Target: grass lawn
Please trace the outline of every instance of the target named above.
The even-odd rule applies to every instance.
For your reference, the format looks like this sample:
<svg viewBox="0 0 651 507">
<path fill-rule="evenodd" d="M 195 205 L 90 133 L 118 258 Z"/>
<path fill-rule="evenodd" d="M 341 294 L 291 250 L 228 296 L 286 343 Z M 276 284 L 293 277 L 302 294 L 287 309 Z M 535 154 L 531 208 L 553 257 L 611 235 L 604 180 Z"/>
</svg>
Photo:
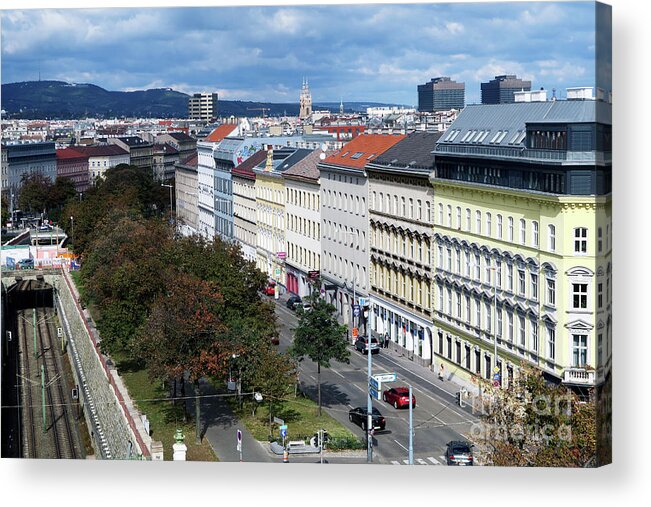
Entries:
<svg viewBox="0 0 651 507">
<path fill-rule="evenodd" d="M 283 419 L 288 427 L 287 440 L 308 440 L 320 429 L 326 430 L 329 434 L 332 441 L 339 442 L 339 446 L 343 448 L 362 448 L 366 445 L 361 442 L 357 436 L 336 420 L 326 413 L 326 409 L 322 408 L 322 416 L 318 416 L 318 407 L 317 403 L 299 393 L 295 399 L 291 394 L 287 399 L 276 406 L 272 417 Z M 252 415 L 252 402 L 245 403 L 242 410 L 238 410 L 236 399 L 228 399 L 234 411 L 247 428 L 256 439 L 262 441 L 268 441 L 270 436 L 269 415 L 269 404 L 263 401 L 258 407 L 254 415 Z M 278 424 L 272 423 L 272 438 L 278 438 L 280 432 Z"/>
<path fill-rule="evenodd" d="M 142 413 L 146 415 L 150 422 L 150 430 L 152 438 L 163 443 L 165 460 L 172 460 L 174 437 L 177 428 L 181 428 L 185 436 L 185 443 L 187 447 L 186 460 L 191 461 L 218 461 L 207 439 L 197 446 L 195 442 L 195 427 L 193 418 L 188 415 L 188 422 L 183 423 L 182 409 L 180 402 L 174 407 L 165 388 L 160 382 L 152 382 L 149 378 L 146 369 L 134 368 L 132 364 L 126 357 L 120 358 L 114 355 L 113 358 L 135 404 Z"/>
</svg>

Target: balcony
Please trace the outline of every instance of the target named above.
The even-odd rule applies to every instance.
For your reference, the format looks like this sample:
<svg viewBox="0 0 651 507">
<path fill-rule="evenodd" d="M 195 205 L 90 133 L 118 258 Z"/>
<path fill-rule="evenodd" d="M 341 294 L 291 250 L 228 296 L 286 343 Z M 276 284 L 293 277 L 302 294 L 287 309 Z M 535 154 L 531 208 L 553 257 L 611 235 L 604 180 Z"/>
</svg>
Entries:
<svg viewBox="0 0 651 507">
<path fill-rule="evenodd" d="M 563 377 L 563 383 L 575 385 L 595 385 L 595 370 L 587 370 L 583 368 L 569 368 L 564 370 Z"/>
</svg>

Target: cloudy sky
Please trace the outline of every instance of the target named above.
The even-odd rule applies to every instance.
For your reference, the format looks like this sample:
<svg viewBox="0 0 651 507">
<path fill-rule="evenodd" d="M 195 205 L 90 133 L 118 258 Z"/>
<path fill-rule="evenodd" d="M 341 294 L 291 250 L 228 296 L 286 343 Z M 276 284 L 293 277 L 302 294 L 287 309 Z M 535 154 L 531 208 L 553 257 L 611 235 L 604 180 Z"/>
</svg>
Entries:
<svg viewBox="0 0 651 507">
<path fill-rule="evenodd" d="M 1 61 L 2 83 L 33 80 L 42 79 L 95 84 L 112 91 L 170 87 L 181 92 L 218 91 L 221 99 L 297 102 L 303 76 L 308 78 L 314 101 L 375 101 L 416 105 L 416 86 L 441 75 L 466 83 L 466 103 L 480 102 L 480 83 L 509 72 L 532 81 L 534 88 L 556 89 L 560 97 L 568 86 L 595 86 L 595 4 L 591 2 L 544 2 L 462 3 L 274 5 L 223 7 L 172 7 L 173 3 L 153 2 L 158 7 L 71 9 L 75 3 L 56 2 L 57 9 L 8 9 L 1 12 Z"/>
</svg>

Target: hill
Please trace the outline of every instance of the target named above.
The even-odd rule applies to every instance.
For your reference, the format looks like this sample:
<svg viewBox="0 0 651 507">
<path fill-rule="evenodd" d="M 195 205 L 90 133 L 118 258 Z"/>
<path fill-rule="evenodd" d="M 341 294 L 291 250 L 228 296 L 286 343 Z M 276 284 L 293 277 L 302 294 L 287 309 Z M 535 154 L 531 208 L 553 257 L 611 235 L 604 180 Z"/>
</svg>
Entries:
<svg viewBox="0 0 651 507">
<path fill-rule="evenodd" d="M 144 117 L 173 118 L 186 118 L 189 95 L 166 88 L 127 92 L 109 91 L 92 84 L 75 84 L 58 81 L 30 81 L 2 84 L 1 105 L 8 118 L 41 119 L 69 119 L 90 117 L 99 118 Z M 299 103 L 268 103 L 264 102 L 219 100 L 219 116 L 260 116 L 264 107 L 266 116 L 298 115 Z M 353 102 L 344 104 L 346 112 L 357 111 L 365 111 L 366 107 L 391 105 L 372 102 Z M 314 104 L 314 109 L 339 110 L 339 104 L 333 103 Z"/>
</svg>

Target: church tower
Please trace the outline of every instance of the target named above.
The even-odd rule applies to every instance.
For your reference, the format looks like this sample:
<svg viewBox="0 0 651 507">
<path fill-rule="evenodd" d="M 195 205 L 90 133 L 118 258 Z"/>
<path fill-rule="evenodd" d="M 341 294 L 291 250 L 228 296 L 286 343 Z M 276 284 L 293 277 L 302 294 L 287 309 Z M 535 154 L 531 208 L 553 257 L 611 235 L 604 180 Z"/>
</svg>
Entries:
<svg viewBox="0 0 651 507">
<path fill-rule="evenodd" d="M 302 120 L 309 119 L 312 114 L 312 100 L 309 88 L 307 79 L 304 78 L 301 91 L 300 98 L 300 105 L 299 118 Z"/>
</svg>

